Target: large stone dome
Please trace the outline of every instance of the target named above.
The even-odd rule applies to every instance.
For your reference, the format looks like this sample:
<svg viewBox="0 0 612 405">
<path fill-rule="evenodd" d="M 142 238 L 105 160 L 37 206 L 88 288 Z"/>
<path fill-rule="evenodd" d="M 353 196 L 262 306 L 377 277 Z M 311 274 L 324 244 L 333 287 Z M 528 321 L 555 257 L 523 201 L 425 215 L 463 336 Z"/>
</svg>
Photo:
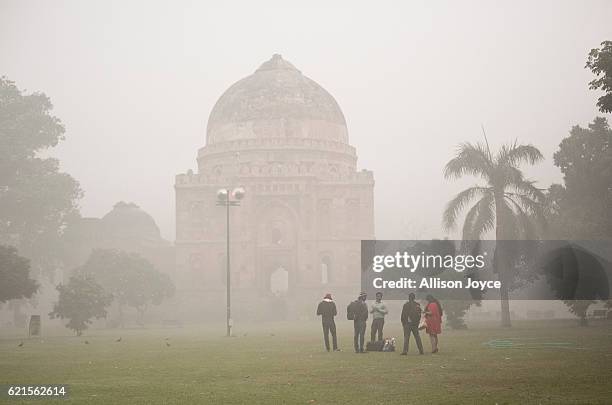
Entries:
<svg viewBox="0 0 612 405">
<path fill-rule="evenodd" d="M 262 138 L 309 138 L 348 143 L 348 138 L 345 118 L 337 102 L 325 89 L 304 75 L 290 63 L 276 53 L 251 75 L 235 83 L 222 95 L 215 105 L 209 117 L 207 131 L 207 145 L 217 144 L 229 141 Z"/>
</svg>

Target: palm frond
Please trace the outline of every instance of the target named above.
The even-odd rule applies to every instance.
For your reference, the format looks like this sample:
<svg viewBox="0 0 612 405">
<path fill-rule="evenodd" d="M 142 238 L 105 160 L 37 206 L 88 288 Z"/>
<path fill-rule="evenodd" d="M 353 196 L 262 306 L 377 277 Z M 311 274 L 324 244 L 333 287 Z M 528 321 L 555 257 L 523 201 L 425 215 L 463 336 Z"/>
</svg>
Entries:
<svg viewBox="0 0 612 405">
<path fill-rule="evenodd" d="M 463 228 L 462 237 L 463 240 L 476 240 L 481 238 L 485 233 L 494 229 L 495 225 L 494 197 L 492 193 L 486 195 L 475 204 L 467 213 Z"/>
<path fill-rule="evenodd" d="M 526 180 L 521 170 L 513 166 L 505 165 L 497 166 L 496 175 L 499 183 L 504 189 L 511 184 L 524 182 Z"/>
<path fill-rule="evenodd" d="M 486 134 L 486 132 L 483 124 L 481 124 L 483 135 L 485 142 L 486 148 L 488 155 L 489 160 L 492 161 L 493 161 L 492 155 Z"/>
<path fill-rule="evenodd" d="M 518 145 L 516 141 L 511 145 L 506 145 L 502 146 L 495 159 L 496 163 L 501 166 L 504 165 L 515 167 L 523 163 L 527 163 L 532 165 L 541 161 L 545 158 L 540 151 L 534 146 L 530 144 L 526 145 Z"/>
<path fill-rule="evenodd" d="M 447 163 L 444 170 L 444 177 L 447 179 L 451 178 L 456 179 L 466 175 L 480 176 L 486 179 L 490 178 L 492 167 L 492 162 L 488 155 L 486 148 L 481 143 L 474 144 L 468 143 L 464 143 L 459 145 L 456 156 Z"/>
<path fill-rule="evenodd" d="M 504 197 L 509 199 L 523 210 L 537 229 L 542 230 L 547 227 L 546 214 L 546 201 L 536 201 L 524 195 L 513 193 L 506 193 Z"/>
<path fill-rule="evenodd" d="M 534 240 L 538 238 L 539 231 L 538 233 L 537 219 L 535 218 L 536 214 L 530 214 L 530 210 L 525 210 L 522 204 L 518 202 L 512 197 L 506 197 L 507 201 L 511 202 L 514 208 L 517 227 L 517 239 L 526 240 Z"/>
<path fill-rule="evenodd" d="M 538 203 L 542 203 L 545 201 L 546 197 L 544 190 L 536 187 L 534 181 L 526 180 L 521 180 L 523 181 L 514 182 L 508 185 L 508 188 L 512 190 L 517 194 L 528 198 Z"/>
<path fill-rule="evenodd" d="M 443 223 L 444 229 L 449 230 L 453 229 L 456 225 L 457 219 L 460 213 L 469 203 L 472 200 L 476 197 L 491 192 L 491 189 L 486 187 L 474 186 L 462 191 L 455 196 L 447 205 L 443 215 Z"/>
<path fill-rule="evenodd" d="M 507 199 L 502 198 L 499 204 L 496 204 L 496 215 L 500 218 L 497 218 L 498 226 L 501 226 L 499 230 L 500 232 L 501 240 L 515 240 L 519 238 L 520 234 L 520 227 L 517 221 L 517 212 L 514 207 L 509 205 Z"/>
<path fill-rule="evenodd" d="M 500 239 L 518 239 L 537 235 L 538 225 L 543 223 L 545 211 L 545 195 L 544 190 L 537 188 L 534 182 L 525 178 L 519 167 L 523 163 L 534 164 L 544 159 L 542 154 L 534 145 L 519 145 L 517 141 L 503 146 L 493 158 L 483 129 L 486 144 L 476 143 L 464 143 L 460 145 L 454 158 L 447 163 L 444 169 L 444 178 L 455 179 L 468 175 L 480 176 L 488 183 L 486 187 L 478 187 L 465 190 L 448 203 L 443 216 L 444 227 L 448 230 L 454 228 L 460 214 L 476 196 L 482 195 L 481 199 L 467 212 L 462 230 L 464 239 L 475 239 L 496 228 L 496 236 Z"/>
</svg>

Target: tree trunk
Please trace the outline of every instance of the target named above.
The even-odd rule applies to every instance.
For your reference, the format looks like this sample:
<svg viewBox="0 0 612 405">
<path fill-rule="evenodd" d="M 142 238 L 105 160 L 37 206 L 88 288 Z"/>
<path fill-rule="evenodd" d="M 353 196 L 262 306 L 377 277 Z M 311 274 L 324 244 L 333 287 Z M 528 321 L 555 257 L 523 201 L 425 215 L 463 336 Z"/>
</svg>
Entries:
<svg viewBox="0 0 612 405">
<path fill-rule="evenodd" d="M 509 304 L 509 292 L 506 284 L 503 280 L 500 290 L 501 302 L 501 327 L 512 327 L 511 322 Z"/>
<path fill-rule="evenodd" d="M 503 203 L 503 197 L 498 197 L 496 192 L 495 200 L 496 222 L 496 243 L 494 255 L 494 265 L 498 273 L 499 280 L 501 281 L 500 293 L 501 315 L 501 327 L 511 327 L 511 322 L 509 304 L 509 285 L 507 266 L 507 259 L 504 248 L 503 218 L 501 214 Z"/>
</svg>

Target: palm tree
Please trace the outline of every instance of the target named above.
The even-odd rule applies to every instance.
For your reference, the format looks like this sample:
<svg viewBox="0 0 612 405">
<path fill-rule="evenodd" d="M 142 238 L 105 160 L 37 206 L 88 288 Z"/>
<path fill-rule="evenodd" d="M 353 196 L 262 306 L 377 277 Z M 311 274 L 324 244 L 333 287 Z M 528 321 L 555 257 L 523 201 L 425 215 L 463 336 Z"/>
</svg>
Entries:
<svg viewBox="0 0 612 405">
<path fill-rule="evenodd" d="M 544 159 L 541 153 L 535 146 L 514 144 L 504 145 L 493 157 L 485 136 L 485 144 L 464 143 L 459 145 L 456 156 L 447 163 L 444 170 L 445 179 L 457 179 L 467 175 L 479 177 L 487 184 L 473 186 L 459 193 L 448 203 L 443 216 L 443 225 L 446 230 L 451 230 L 456 227 L 460 213 L 473 201 L 477 200 L 467 212 L 463 223 L 462 240 L 477 240 L 494 229 L 496 240 L 529 240 L 537 238 L 538 226 L 543 223 L 543 209 L 544 193 L 534 185 L 534 182 L 524 178 L 519 166 L 523 163 L 534 164 Z M 494 262 L 502 284 L 500 291 L 501 301 L 502 326 L 511 327 L 509 305 L 509 279 L 507 267 L 508 261 L 497 243 Z"/>
</svg>

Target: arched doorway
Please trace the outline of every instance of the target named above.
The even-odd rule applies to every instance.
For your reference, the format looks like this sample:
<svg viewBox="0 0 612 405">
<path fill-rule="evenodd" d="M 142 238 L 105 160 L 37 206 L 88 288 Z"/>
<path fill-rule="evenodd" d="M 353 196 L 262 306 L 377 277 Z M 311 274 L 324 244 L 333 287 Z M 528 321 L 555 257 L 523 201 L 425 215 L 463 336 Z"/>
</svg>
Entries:
<svg viewBox="0 0 612 405">
<path fill-rule="evenodd" d="M 265 295 L 283 297 L 290 293 L 297 280 L 296 272 L 298 268 L 297 261 L 297 228 L 296 215 L 290 207 L 281 201 L 274 201 L 261 208 L 257 214 L 257 273 L 260 291 Z"/>
</svg>

